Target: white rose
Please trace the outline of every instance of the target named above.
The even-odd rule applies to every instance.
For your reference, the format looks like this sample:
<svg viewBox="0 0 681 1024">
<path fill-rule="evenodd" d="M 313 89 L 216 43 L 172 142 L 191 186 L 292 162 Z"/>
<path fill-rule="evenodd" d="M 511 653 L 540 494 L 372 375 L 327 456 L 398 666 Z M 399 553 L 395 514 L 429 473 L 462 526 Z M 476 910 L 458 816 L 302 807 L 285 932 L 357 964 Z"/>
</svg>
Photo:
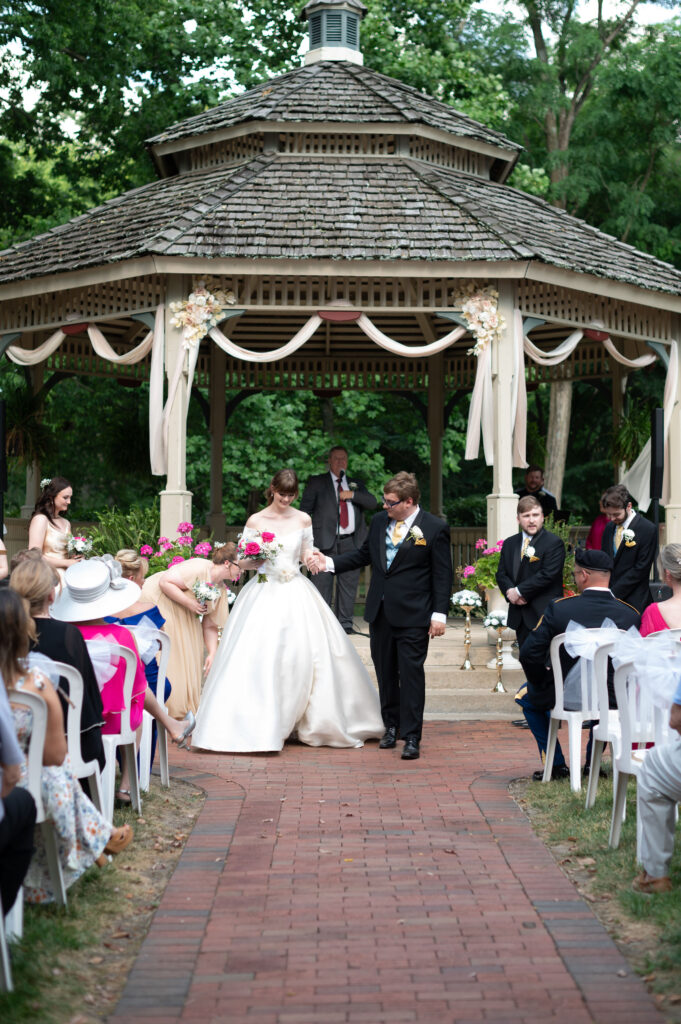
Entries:
<svg viewBox="0 0 681 1024">
<path fill-rule="evenodd" d="M 530 546 L 527 547 L 526 552 L 526 557 L 531 558 L 535 556 L 535 551 L 534 547 L 530 545 Z"/>
<path fill-rule="evenodd" d="M 421 529 L 417 526 L 413 526 L 411 530 L 412 535 L 414 539 L 419 540 L 423 538 L 423 533 Z"/>
</svg>

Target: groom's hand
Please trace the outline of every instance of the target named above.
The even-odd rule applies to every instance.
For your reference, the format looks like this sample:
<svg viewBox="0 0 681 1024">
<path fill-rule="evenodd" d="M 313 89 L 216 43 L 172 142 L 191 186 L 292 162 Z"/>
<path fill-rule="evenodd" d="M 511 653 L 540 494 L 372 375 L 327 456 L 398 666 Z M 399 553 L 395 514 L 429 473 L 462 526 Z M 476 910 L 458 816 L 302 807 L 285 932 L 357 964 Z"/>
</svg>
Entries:
<svg viewBox="0 0 681 1024">
<path fill-rule="evenodd" d="M 442 622 L 431 620 L 429 630 L 429 637 L 432 638 L 445 635 L 446 624 Z"/>
</svg>

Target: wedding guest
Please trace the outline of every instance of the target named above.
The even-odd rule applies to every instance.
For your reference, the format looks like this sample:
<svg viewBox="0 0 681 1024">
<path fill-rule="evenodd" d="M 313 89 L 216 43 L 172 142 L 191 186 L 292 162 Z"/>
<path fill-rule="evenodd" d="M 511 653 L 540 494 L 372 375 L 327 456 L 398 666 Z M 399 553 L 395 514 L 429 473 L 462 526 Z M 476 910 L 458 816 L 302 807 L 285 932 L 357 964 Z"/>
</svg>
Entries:
<svg viewBox="0 0 681 1024">
<path fill-rule="evenodd" d="M 56 573 L 45 559 L 24 558 L 13 570 L 10 580 L 11 588 L 27 601 L 35 630 L 33 649 L 55 661 L 70 665 L 78 670 L 83 680 L 83 698 L 80 723 L 81 745 L 81 754 L 84 761 L 97 760 L 101 769 L 105 768 L 105 756 L 102 740 L 102 729 L 105 723 L 101 696 L 90 657 L 85 642 L 78 629 L 74 625 L 50 617 L 50 610 L 55 599 L 57 578 Z M 60 697 L 63 712 L 64 730 L 67 722 L 69 685 L 65 678 L 60 678 Z"/>
<path fill-rule="evenodd" d="M 81 560 L 81 555 L 68 555 L 68 544 L 71 533 L 70 523 L 64 516 L 70 505 L 73 493 L 72 486 L 66 478 L 59 476 L 42 481 L 42 491 L 33 511 L 29 527 L 28 548 L 38 548 L 50 565 L 58 571 L 62 583 L 65 569 Z"/>
<path fill-rule="evenodd" d="M 610 585 L 613 594 L 621 600 L 633 605 L 641 614 L 651 602 L 651 597 L 649 584 L 651 567 L 655 556 L 657 544 L 657 532 L 655 526 L 633 509 L 631 496 L 624 485 L 616 485 L 606 490 L 602 499 L 605 512 L 609 520 L 602 537 L 601 548 L 613 558 L 613 567 Z"/>
<path fill-rule="evenodd" d="M 326 555 L 335 556 L 358 549 L 364 543 L 368 530 L 364 516 L 365 511 L 375 509 L 377 505 L 376 497 L 370 494 L 361 480 L 354 479 L 354 474 L 348 474 L 348 452 L 343 446 L 337 445 L 330 449 L 327 463 L 329 471 L 309 478 L 301 497 L 300 509 L 311 516 L 315 546 Z M 333 600 L 334 574 L 322 573 L 312 576 L 312 582 L 328 605 L 333 609 L 341 625 L 349 635 L 355 632 L 353 625 L 354 607 L 361 569 L 354 569 L 336 575 L 335 600 Z"/>
<path fill-rule="evenodd" d="M 195 583 L 209 582 L 217 586 L 230 580 L 235 581 L 241 574 L 235 559 L 236 545 L 231 542 L 213 550 L 211 559 L 196 557 L 180 562 L 166 570 L 147 577 L 142 588 L 142 598 L 158 608 L 165 621 L 164 628 L 171 640 L 168 674 L 173 686 L 168 703 L 170 714 L 177 719 L 198 709 L 203 675 L 209 671 L 217 649 L 219 629 L 223 627 L 229 614 L 228 595 L 225 587 L 220 587 L 220 596 L 210 607 L 198 601 L 191 590 Z M 204 659 L 204 643 L 207 652 Z"/>
<path fill-rule="evenodd" d="M 609 521 L 608 517 L 605 512 L 603 504 L 603 496 L 599 501 L 599 513 L 592 523 L 585 543 L 585 547 L 590 550 L 601 550 L 602 536 L 605 529 Z"/>
<path fill-rule="evenodd" d="M 15 553 L 12 557 L 9 564 L 9 569 L 10 575 L 18 565 L 27 560 L 40 560 L 43 558 L 42 551 L 38 548 L 25 548 Z"/>
<path fill-rule="evenodd" d="M 540 502 L 544 516 L 547 517 L 552 513 L 554 514 L 558 511 L 556 499 L 554 495 L 544 487 L 544 469 L 538 465 L 532 464 L 527 467 L 524 478 L 525 482 L 524 487 L 517 490 L 516 493 L 519 498 L 530 496 L 536 497 Z"/>
<path fill-rule="evenodd" d="M 7 914 L 11 909 L 27 872 L 33 852 L 33 832 L 36 816 L 36 808 L 32 795 L 19 785 L 24 756 L 16 736 L 12 711 L 7 695 L 2 675 L 0 675 L 0 913 Z"/>
<path fill-rule="evenodd" d="M 649 604 L 642 615 L 640 631 L 643 636 L 662 630 L 681 628 L 681 544 L 668 544 L 661 550 L 658 559 L 658 565 L 662 581 L 670 587 L 673 592 L 672 597 L 666 600 Z"/>
<path fill-rule="evenodd" d="M 3 540 L 0 537 L 0 580 L 1 580 L 7 577 L 9 572 L 7 553 Z"/>
<path fill-rule="evenodd" d="M 4 639 L 0 650 L 0 670 L 5 680 L 13 710 L 15 728 L 21 748 L 26 752 L 30 739 L 33 713 L 20 701 L 22 692 L 37 694 L 45 702 L 47 709 L 47 723 L 41 777 L 41 794 L 47 815 L 53 822 L 57 835 L 57 849 L 65 885 L 69 887 L 92 865 L 104 866 L 107 862 L 106 854 L 118 854 L 128 846 L 134 837 L 131 827 L 114 828 L 99 812 L 83 792 L 72 770 L 64 736 L 62 710 L 53 684 L 39 670 L 23 668 L 28 655 L 33 628 L 24 600 L 11 588 L 0 592 L 0 633 Z M 41 830 L 36 830 L 34 837 L 36 851 L 25 878 L 24 891 L 28 902 L 45 903 L 55 899 Z M 26 779 L 25 764 L 22 768 L 22 782 Z"/>
</svg>

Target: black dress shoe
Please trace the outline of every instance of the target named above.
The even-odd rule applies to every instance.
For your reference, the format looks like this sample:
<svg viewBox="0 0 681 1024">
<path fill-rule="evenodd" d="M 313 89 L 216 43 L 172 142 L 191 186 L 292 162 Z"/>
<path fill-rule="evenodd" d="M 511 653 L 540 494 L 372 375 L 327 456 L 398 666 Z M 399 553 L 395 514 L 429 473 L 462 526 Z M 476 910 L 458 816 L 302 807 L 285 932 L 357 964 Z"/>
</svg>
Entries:
<svg viewBox="0 0 681 1024">
<path fill-rule="evenodd" d="M 582 771 L 582 777 L 590 777 L 590 764 L 588 763 L 583 766 Z M 599 766 L 599 778 L 607 778 L 607 773 L 603 767 L 604 766 Z"/>
<path fill-rule="evenodd" d="M 387 727 L 385 732 L 379 743 L 379 749 L 385 749 L 393 748 L 396 746 L 397 738 L 397 727 L 393 726 Z"/>
<path fill-rule="evenodd" d="M 402 759 L 411 760 L 420 758 L 419 742 L 417 739 L 409 737 L 406 741 L 401 756 Z"/>
<path fill-rule="evenodd" d="M 523 729 L 529 729 L 529 726 L 526 720 L 524 719 L 512 720 L 511 723 L 514 726 Z"/>
<path fill-rule="evenodd" d="M 570 771 L 567 765 L 564 764 L 559 766 L 554 766 L 551 773 L 551 781 L 568 779 L 570 776 Z M 534 772 L 532 777 L 534 781 L 542 782 L 545 771 L 542 769 Z"/>
</svg>

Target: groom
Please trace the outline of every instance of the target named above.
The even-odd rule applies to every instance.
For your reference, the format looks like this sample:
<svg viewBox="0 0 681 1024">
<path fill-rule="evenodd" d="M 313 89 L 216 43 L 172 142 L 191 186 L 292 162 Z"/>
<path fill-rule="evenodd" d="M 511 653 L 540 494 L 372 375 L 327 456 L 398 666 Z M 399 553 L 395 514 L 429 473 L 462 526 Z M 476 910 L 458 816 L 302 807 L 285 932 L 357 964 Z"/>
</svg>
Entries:
<svg viewBox="0 0 681 1024">
<path fill-rule="evenodd" d="M 379 744 L 382 749 L 395 747 L 399 734 L 405 742 L 401 757 L 410 761 L 419 757 L 425 699 L 425 679 L 424 666 L 430 638 L 444 635 L 453 579 L 449 530 L 446 522 L 420 509 L 418 484 L 414 474 L 399 472 L 385 485 L 383 503 L 385 510 L 373 517 L 367 538 L 359 549 L 331 558 L 316 554 L 316 567 L 322 571 L 344 572 L 370 564 L 372 570 L 364 617 L 370 624 L 371 654 L 377 674 L 385 733 Z"/>
</svg>

